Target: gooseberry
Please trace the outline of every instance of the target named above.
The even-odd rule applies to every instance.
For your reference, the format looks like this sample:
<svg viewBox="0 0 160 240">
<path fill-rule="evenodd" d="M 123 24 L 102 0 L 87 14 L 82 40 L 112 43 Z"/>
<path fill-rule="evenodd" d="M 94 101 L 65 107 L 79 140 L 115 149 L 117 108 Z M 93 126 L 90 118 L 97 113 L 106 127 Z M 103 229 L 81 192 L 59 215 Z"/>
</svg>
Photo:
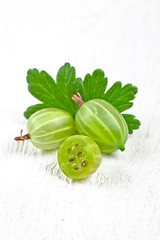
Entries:
<svg viewBox="0 0 160 240">
<path fill-rule="evenodd" d="M 28 120 L 27 125 L 27 134 L 23 136 L 22 137 L 22 133 L 20 137 L 16 137 L 15 140 L 19 141 L 23 141 L 29 139 L 32 143 L 32 144 L 38 148 L 46 150 L 52 150 L 58 148 L 63 141 L 68 137 L 72 135 L 74 131 L 74 120 L 72 116 L 67 112 L 59 109 L 53 108 L 47 108 L 38 111 L 33 114 Z"/>
<path fill-rule="evenodd" d="M 77 113 L 76 112 L 75 123 L 76 129 L 79 134 L 87 135 L 91 138 L 98 144 L 100 148 L 103 153 L 109 154 L 119 149 L 122 151 L 125 150 L 125 144 L 127 140 L 128 136 L 128 128 L 126 123 L 122 115 L 118 111 L 115 107 L 108 102 L 102 99 L 93 99 L 88 101 L 84 103 L 80 96 L 74 95 L 72 99 L 77 102 L 81 106 Z"/>
<path fill-rule="evenodd" d="M 85 178 L 92 174 L 97 170 L 100 165 L 101 161 L 101 152 L 98 146 L 95 142 L 95 141 L 88 137 L 89 136 L 79 135 L 73 135 L 64 140 L 64 141 L 61 145 L 58 150 L 58 162 L 61 169 L 63 173 L 67 176 L 72 179 L 77 179 L 77 180 Z"/>
</svg>

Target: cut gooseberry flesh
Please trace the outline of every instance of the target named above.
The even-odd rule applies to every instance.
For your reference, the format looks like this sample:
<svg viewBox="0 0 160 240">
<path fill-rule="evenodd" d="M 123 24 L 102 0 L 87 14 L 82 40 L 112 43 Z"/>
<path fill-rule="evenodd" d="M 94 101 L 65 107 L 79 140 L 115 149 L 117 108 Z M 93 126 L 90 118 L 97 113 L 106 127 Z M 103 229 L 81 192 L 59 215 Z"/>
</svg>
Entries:
<svg viewBox="0 0 160 240">
<path fill-rule="evenodd" d="M 97 170 L 100 165 L 101 161 L 101 153 L 100 149 L 96 143 L 90 138 L 88 136 L 80 135 L 73 135 L 64 140 L 64 141 L 61 145 L 58 151 L 58 162 L 61 169 L 63 173 L 67 176 L 72 179 L 77 179 L 77 180 L 85 178 L 92 174 Z"/>
</svg>

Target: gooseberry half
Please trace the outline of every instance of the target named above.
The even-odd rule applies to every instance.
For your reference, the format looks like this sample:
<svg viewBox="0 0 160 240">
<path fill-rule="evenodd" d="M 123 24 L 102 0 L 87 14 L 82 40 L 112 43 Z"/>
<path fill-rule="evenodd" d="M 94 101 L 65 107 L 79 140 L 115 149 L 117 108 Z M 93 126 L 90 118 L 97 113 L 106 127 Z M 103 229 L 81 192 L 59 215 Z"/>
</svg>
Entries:
<svg viewBox="0 0 160 240">
<path fill-rule="evenodd" d="M 92 139 L 87 136 L 81 135 L 73 135 L 64 140 L 64 141 L 61 145 L 58 150 L 58 162 L 61 169 L 64 174 L 70 178 L 79 180 L 87 177 L 92 174 L 97 170 L 100 165 L 101 161 L 101 152 L 97 144 Z"/>
</svg>

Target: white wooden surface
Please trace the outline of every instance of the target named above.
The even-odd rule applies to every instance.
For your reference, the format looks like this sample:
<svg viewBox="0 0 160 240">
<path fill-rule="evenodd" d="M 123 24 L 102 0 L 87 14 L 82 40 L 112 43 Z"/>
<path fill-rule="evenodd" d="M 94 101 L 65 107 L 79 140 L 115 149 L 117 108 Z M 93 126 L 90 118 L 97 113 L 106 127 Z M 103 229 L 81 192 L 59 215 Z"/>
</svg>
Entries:
<svg viewBox="0 0 160 240">
<path fill-rule="evenodd" d="M 160 4 L 159 0 L 87 0 L 52 0 L 27 0 L 0 0 L 0 56 L 1 60 L 0 89 L 0 131 L 1 135 L 0 142 L 0 240 L 91 240 L 160 240 L 160 92 Z M 125 84 L 130 82 L 138 87 L 139 91 L 134 102 L 134 107 L 126 112 L 134 114 L 140 119 L 142 124 L 141 128 L 130 137 L 126 145 L 126 149 L 123 153 L 119 151 L 109 157 L 103 156 L 102 164 L 97 172 L 89 178 L 80 182 L 71 181 L 64 176 L 59 169 L 56 157 L 57 151 L 45 152 L 34 148 L 29 141 L 22 143 L 13 142 L 13 138 L 19 134 L 20 129 L 26 130 L 26 120 L 23 116 L 23 112 L 28 106 L 38 102 L 28 93 L 26 79 L 27 69 L 36 67 L 40 70 L 45 70 L 55 79 L 57 69 L 67 61 L 77 68 L 77 76 L 82 77 L 87 73 L 91 73 L 96 68 L 102 68 L 108 77 L 110 86 L 116 81 L 121 81 Z"/>
</svg>

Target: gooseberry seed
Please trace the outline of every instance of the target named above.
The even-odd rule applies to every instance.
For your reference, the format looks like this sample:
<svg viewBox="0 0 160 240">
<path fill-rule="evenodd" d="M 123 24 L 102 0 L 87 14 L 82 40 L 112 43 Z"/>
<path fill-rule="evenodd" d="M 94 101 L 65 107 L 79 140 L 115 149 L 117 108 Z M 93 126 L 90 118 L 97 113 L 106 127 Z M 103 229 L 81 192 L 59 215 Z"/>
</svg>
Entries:
<svg viewBox="0 0 160 240">
<path fill-rule="evenodd" d="M 73 158 L 69 159 L 69 162 L 73 162 L 75 159 L 76 158 Z"/>
<path fill-rule="evenodd" d="M 77 156 L 79 157 L 82 153 L 82 151 L 78 153 Z"/>
<path fill-rule="evenodd" d="M 85 161 L 83 162 L 82 163 L 82 167 L 86 167 L 87 163 L 86 165 L 86 161 Z"/>
</svg>

